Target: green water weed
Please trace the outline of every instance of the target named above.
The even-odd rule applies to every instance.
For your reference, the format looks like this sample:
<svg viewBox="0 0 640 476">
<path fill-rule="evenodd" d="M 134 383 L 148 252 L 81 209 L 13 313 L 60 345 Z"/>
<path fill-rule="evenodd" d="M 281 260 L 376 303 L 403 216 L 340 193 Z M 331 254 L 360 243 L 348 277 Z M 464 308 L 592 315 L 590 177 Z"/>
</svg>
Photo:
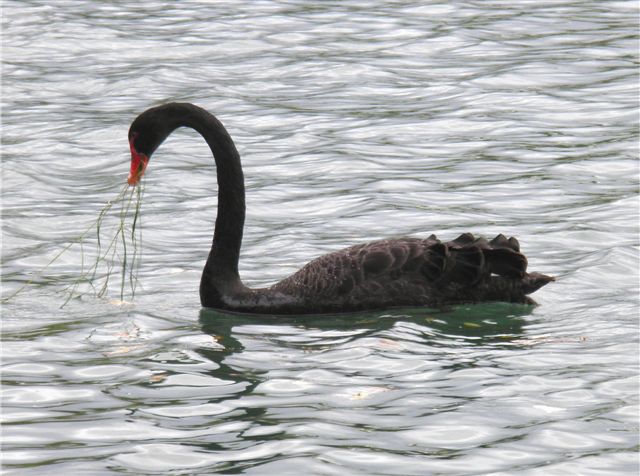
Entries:
<svg viewBox="0 0 640 476">
<path fill-rule="evenodd" d="M 130 291 L 130 302 L 134 299 L 137 286 L 141 255 L 138 249 L 142 239 L 141 205 L 143 194 L 142 186 L 132 187 L 125 185 L 118 193 L 114 199 L 108 201 L 99 213 L 97 218 L 77 237 L 69 242 L 15 291 L 0 301 L 4 303 L 9 301 L 25 290 L 29 286 L 39 284 L 44 280 L 45 272 L 67 252 L 77 247 L 80 255 L 79 272 L 60 292 L 67 295 L 60 308 L 67 305 L 72 299 L 91 294 L 95 297 L 106 298 L 113 275 L 117 272 L 120 277 L 119 290 L 120 303 L 124 303 L 127 285 Z M 113 228 L 106 227 L 107 219 L 112 216 L 111 212 L 118 203 L 120 204 L 117 227 Z M 94 258 L 87 264 L 88 245 L 91 240 L 95 240 Z M 60 281 L 56 278 L 46 280 L 50 282 Z M 108 231 L 110 236 L 106 241 L 104 237 Z M 131 226 L 127 224 L 132 217 Z"/>
</svg>

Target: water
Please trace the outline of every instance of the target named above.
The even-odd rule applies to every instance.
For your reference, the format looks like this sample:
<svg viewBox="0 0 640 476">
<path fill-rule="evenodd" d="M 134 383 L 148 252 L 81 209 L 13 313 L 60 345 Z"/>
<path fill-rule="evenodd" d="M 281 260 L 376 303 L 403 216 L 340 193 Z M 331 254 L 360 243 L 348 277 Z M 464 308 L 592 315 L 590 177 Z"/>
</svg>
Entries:
<svg viewBox="0 0 640 476">
<path fill-rule="evenodd" d="M 535 295 L 539 308 L 490 303 L 441 311 L 401 310 L 319 318 L 264 319 L 201 311 L 197 293 L 199 274 L 210 245 L 217 189 L 208 148 L 195 133 L 181 129 L 157 151 L 148 170 L 143 201 L 140 281 L 133 305 L 120 305 L 117 277 L 107 299 L 75 298 L 63 310 L 60 289 L 79 273 L 82 254 L 73 247 L 22 293 L 2 307 L 2 455 L 5 474 L 289 474 L 340 475 L 511 474 L 638 474 L 638 51 L 636 2 L 321 2 L 263 2 L 3 2 L 3 168 L 2 172 L 3 296 L 12 292 L 89 226 L 126 180 L 129 159 L 126 135 L 130 120 L 149 106 L 172 100 L 195 102 L 218 115 L 231 132 L 243 157 L 249 205 L 240 271 L 248 285 L 265 285 L 285 276 L 316 255 L 370 239 L 400 235 L 454 237 L 461 232 L 517 235 L 533 269 L 559 277 Z"/>
</svg>

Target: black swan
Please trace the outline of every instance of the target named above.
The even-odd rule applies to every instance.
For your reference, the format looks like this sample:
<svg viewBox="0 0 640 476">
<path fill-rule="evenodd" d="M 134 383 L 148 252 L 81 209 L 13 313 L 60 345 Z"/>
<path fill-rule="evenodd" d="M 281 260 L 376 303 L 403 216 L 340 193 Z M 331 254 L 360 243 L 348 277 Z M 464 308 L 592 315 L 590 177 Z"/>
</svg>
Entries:
<svg viewBox="0 0 640 476">
<path fill-rule="evenodd" d="M 542 273 L 526 273 L 527 259 L 520 253 L 518 240 L 499 235 L 490 241 L 466 233 L 449 242 L 442 242 L 433 235 L 425 239 L 410 237 L 377 241 L 353 246 L 316 258 L 292 275 L 268 288 L 252 289 L 244 285 L 239 277 L 238 264 L 245 218 L 245 190 L 240 158 L 232 139 L 220 121 L 202 108 L 186 103 L 171 103 L 147 109 L 134 120 L 128 134 L 132 159 L 128 183 L 135 186 L 139 182 L 154 151 L 175 129 L 183 126 L 193 128 L 203 136 L 212 151 L 217 168 L 218 204 L 213 243 L 203 271 L 200 286 L 201 306 L 222 310 L 275 315 L 337 313 L 396 307 L 440 307 L 444 305 L 496 301 L 535 304 L 527 295 L 555 279 Z"/>
</svg>

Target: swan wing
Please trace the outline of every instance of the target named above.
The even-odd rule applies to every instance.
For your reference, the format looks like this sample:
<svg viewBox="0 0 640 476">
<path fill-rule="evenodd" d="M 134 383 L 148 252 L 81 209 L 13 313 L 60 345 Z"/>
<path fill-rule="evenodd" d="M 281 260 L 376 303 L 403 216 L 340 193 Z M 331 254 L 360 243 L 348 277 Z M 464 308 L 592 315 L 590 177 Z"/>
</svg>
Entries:
<svg viewBox="0 0 640 476">
<path fill-rule="evenodd" d="M 449 242 L 442 242 L 433 235 L 426 239 L 404 238 L 377 241 L 348 248 L 322 256 L 310 262 L 296 273 L 275 285 L 272 289 L 304 299 L 308 302 L 325 303 L 331 307 L 357 307 L 358 302 L 364 307 L 392 305 L 435 305 L 454 302 L 472 302 L 489 299 L 518 301 L 525 302 L 525 294 L 549 282 L 544 275 L 526 273 L 527 263 L 526 257 L 520 253 L 518 240 L 499 235 L 490 241 L 466 233 Z"/>
</svg>

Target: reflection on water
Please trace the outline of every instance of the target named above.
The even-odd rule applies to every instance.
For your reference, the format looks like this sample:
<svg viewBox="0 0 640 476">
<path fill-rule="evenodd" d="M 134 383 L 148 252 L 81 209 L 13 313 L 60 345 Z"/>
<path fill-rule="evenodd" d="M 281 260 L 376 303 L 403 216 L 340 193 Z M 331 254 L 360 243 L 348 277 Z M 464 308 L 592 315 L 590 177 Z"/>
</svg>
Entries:
<svg viewBox="0 0 640 476">
<path fill-rule="evenodd" d="M 374 238 L 437 233 L 445 241 L 463 233 L 517 235 L 533 269 L 560 277 L 535 295 L 540 307 L 491 304 L 440 310 L 391 310 L 377 313 L 280 319 L 226 314 L 199 309 L 197 289 L 215 218 L 215 174 L 206 144 L 191 131 L 179 131 L 157 152 L 148 172 L 142 209 L 141 268 L 133 305 L 84 296 L 59 309 L 65 297 L 57 294 L 77 272 L 82 255 L 72 249 L 2 310 L 3 463 L 6 474 L 301 474 L 463 474 L 638 474 L 638 157 L 637 2 L 552 2 L 400 3 L 216 2 L 8 2 L 3 3 L 2 216 L 2 295 L 14 291 L 89 225 L 127 179 L 128 123 L 146 107 L 171 100 L 195 102 L 221 117 L 242 154 L 247 186 L 247 222 L 241 260 L 241 274 L 249 286 L 263 286 L 284 277 L 318 254 Z M 118 213 L 106 218 L 105 228 L 118 225 Z M 118 297 L 120 284 L 114 281 L 108 296 Z"/>
<path fill-rule="evenodd" d="M 527 341 L 523 333 L 524 316 L 530 312 L 530 306 L 495 304 L 497 305 L 474 306 L 476 312 L 470 314 L 469 309 L 460 308 L 446 313 L 417 309 L 385 314 L 375 313 L 360 313 L 351 315 L 287 317 L 276 317 L 224 313 L 208 309 L 201 310 L 199 319 L 203 333 L 210 336 L 215 346 L 197 350 L 199 354 L 218 365 L 210 374 L 225 381 L 241 381 L 248 384 L 241 394 L 252 395 L 256 386 L 273 388 L 277 392 L 284 391 L 279 385 L 286 380 L 289 393 L 303 390 L 302 395 L 292 394 L 292 398 L 305 397 L 306 402 L 314 391 L 306 391 L 307 384 L 316 389 L 317 384 L 307 383 L 298 375 L 284 376 L 293 369 L 291 364 L 279 369 L 279 384 L 270 381 L 273 347 L 268 350 L 269 367 L 262 369 L 266 372 L 256 372 L 256 362 L 261 362 L 261 352 L 253 348 L 245 348 L 242 342 L 245 335 L 260 335 L 272 345 L 277 344 L 279 351 L 291 350 L 287 358 L 290 362 L 293 353 L 301 356 L 294 366 L 305 373 L 316 366 L 303 363 L 307 360 L 325 359 L 330 362 L 337 358 L 353 363 L 348 354 L 354 347 L 370 349 L 374 353 L 387 354 L 384 359 L 397 359 L 393 370 L 398 371 L 407 364 L 405 371 L 415 371 L 416 363 L 406 363 L 410 353 L 404 342 L 419 344 L 421 349 L 431 347 L 440 349 L 462 347 L 469 345 L 501 345 L 506 348 L 515 341 L 520 346 Z M 371 390 L 376 393 L 384 387 L 356 391 L 352 398 L 365 398 Z M 228 361 L 252 362 L 250 367 L 240 370 L 237 366 L 229 365 Z M 348 388 L 353 375 L 350 371 L 344 378 L 344 383 Z M 411 329 L 410 336 L 399 333 L 397 329 Z M 381 382 L 386 381 L 386 376 L 382 374 L 378 377 Z M 358 352 L 356 360 L 367 357 Z M 414 358 L 424 358 L 419 351 Z M 378 370 L 390 370 L 386 365 Z M 310 372 L 315 377 L 320 371 Z M 370 370 L 377 370 L 375 364 Z"/>
<path fill-rule="evenodd" d="M 420 326 L 428 326 L 431 332 L 422 334 L 422 338 L 426 339 L 430 336 L 441 336 L 446 339 L 459 339 L 469 343 L 483 344 L 493 341 L 507 342 L 511 339 L 522 337 L 523 316 L 530 315 L 534 306 L 498 303 L 479 306 L 458 306 L 447 311 L 423 309 L 390 310 L 386 312 L 376 311 L 346 314 L 307 316 L 265 316 L 246 314 L 228 313 L 205 308 L 201 310 L 199 320 L 202 326 L 202 331 L 217 340 L 228 350 L 242 350 L 233 343 L 229 348 L 229 341 L 237 342 L 232 336 L 234 328 L 255 325 L 261 326 L 280 325 L 290 325 L 300 329 L 345 331 L 356 338 L 389 330 L 400 320 Z"/>
</svg>

